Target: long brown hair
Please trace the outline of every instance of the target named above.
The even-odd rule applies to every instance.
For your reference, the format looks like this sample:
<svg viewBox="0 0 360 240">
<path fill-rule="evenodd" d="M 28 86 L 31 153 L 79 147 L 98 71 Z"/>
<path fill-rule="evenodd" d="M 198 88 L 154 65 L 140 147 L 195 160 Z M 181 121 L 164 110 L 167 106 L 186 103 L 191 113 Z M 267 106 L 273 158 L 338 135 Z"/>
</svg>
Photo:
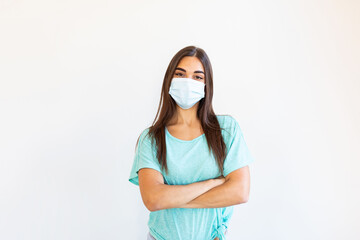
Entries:
<svg viewBox="0 0 360 240">
<path fill-rule="evenodd" d="M 186 56 L 190 56 L 197 57 L 201 62 L 205 71 L 205 96 L 199 102 L 197 114 L 206 137 L 209 151 L 212 151 L 221 173 L 223 176 L 223 167 L 226 154 L 226 146 L 221 133 L 221 128 L 215 114 L 212 106 L 213 92 L 213 76 L 212 67 L 209 58 L 203 49 L 193 46 L 187 46 L 176 53 L 169 64 L 165 74 L 162 87 L 160 100 L 156 116 L 152 124 L 149 128 L 148 134 L 151 136 L 152 142 L 156 141 L 156 151 L 158 162 L 168 175 L 166 155 L 165 127 L 172 117 L 176 112 L 176 103 L 169 94 L 170 85 L 177 66 L 181 59 Z M 137 146 L 140 136 L 139 137 L 135 146 Z"/>
</svg>

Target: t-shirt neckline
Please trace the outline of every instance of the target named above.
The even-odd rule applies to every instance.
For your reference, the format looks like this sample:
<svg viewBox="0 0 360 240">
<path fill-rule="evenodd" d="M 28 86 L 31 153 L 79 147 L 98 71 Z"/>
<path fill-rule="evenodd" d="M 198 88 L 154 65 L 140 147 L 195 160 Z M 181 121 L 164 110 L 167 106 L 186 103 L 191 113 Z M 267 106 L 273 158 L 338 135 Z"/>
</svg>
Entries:
<svg viewBox="0 0 360 240">
<path fill-rule="evenodd" d="M 181 142 L 185 142 L 187 143 L 195 141 L 203 137 L 204 135 L 205 137 L 205 133 L 204 133 L 201 135 L 191 140 L 185 140 L 179 139 L 171 135 L 167 128 L 168 127 L 165 127 L 165 131 L 169 137 L 177 141 Z"/>
</svg>

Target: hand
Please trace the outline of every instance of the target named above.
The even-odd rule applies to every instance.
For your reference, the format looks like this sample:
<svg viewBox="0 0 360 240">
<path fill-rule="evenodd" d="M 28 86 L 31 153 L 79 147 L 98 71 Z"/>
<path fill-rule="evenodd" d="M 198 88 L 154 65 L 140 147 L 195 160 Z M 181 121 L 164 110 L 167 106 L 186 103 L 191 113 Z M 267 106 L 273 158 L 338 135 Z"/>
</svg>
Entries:
<svg viewBox="0 0 360 240">
<path fill-rule="evenodd" d="M 220 185 L 224 183 L 225 183 L 225 177 L 221 175 L 221 176 L 218 177 L 213 179 L 215 183 L 215 187 Z"/>
</svg>

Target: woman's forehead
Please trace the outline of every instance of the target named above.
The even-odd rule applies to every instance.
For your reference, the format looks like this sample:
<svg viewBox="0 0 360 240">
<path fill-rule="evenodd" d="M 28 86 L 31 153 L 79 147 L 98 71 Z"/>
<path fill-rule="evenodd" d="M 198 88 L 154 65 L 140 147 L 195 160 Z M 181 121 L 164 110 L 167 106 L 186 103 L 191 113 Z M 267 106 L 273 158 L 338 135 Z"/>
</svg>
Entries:
<svg viewBox="0 0 360 240">
<path fill-rule="evenodd" d="M 186 56 L 182 58 L 178 64 L 178 66 L 177 67 L 185 69 L 191 71 L 204 70 L 203 66 L 201 62 L 197 57 Z"/>
</svg>

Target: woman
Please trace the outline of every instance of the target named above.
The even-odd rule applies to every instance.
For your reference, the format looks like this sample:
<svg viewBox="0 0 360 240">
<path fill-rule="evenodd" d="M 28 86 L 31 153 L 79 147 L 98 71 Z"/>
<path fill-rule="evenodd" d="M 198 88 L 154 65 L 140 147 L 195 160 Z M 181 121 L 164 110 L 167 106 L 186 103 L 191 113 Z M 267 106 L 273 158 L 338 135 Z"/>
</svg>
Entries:
<svg viewBox="0 0 360 240">
<path fill-rule="evenodd" d="M 213 77 L 211 63 L 206 53 L 200 48 L 189 46 L 180 50 L 172 59 L 166 71 L 163 83 L 159 107 L 153 125 L 143 130 L 137 141 L 134 161 L 130 174 L 129 181 L 139 186 L 142 200 L 150 212 L 148 239 L 165 240 L 220 240 L 225 239 L 229 221 L 233 212 L 233 205 L 247 202 L 249 195 L 250 183 L 249 164 L 254 161 L 245 142 L 244 137 L 237 121 L 229 115 L 215 115 L 212 107 L 213 87 Z"/>
</svg>

